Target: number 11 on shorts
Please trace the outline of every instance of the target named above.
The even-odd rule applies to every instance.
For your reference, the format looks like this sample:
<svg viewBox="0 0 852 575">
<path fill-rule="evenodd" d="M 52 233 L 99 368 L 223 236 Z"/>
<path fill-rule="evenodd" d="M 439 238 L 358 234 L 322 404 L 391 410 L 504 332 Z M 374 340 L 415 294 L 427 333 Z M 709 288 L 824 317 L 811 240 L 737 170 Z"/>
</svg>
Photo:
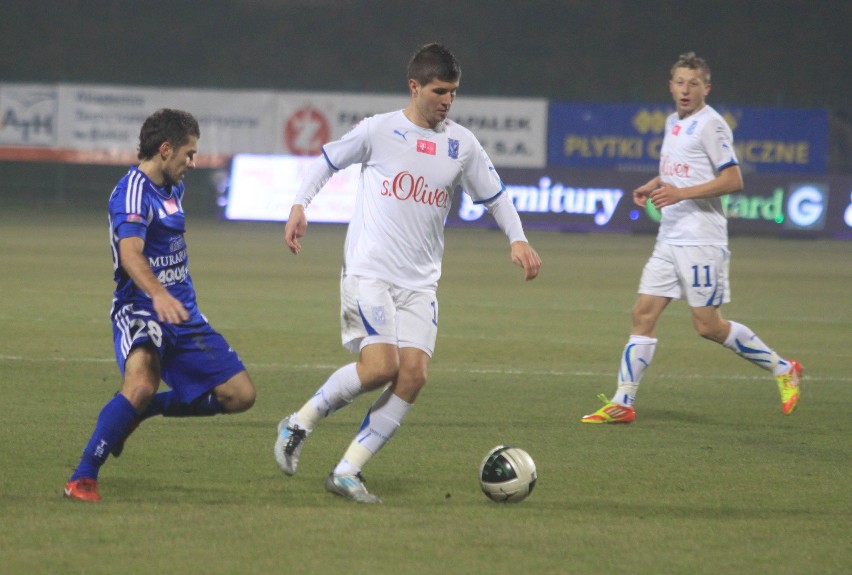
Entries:
<svg viewBox="0 0 852 575">
<path fill-rule="evenodd" d="M 703 287 L 712 287 L 711 274 L 711 265 L 705 265 L 701 266 L 697 265 L 692 265 L 693 277 L 693 282 L 692 287 L 701 287 L 700 281 L 701 269 L 704 273 L 704 282 Z"/>
</svg>

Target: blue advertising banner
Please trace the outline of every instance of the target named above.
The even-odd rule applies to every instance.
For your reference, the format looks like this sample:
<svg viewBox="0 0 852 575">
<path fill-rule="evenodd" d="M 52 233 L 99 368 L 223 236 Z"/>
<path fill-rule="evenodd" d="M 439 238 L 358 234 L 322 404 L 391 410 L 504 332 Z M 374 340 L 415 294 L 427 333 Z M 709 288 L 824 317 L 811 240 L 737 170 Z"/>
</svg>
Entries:
<svg viewBox="0 0 852 575">
<path fill-rule="evenodd" d="M 595 233 L 656 233 L 661 214 L 649 203 L 642 208 L 633 203 L 632 190 L 646 182 L 654 174 L 573 168 L 550 168 L 542 170 L 522 169 L 501 170 L 500 175 L 526 229 Z M 794 237 L 816 237 L 852 240 L 852 177 L 799 174 L 752 174 L 746 177 L 745 188 L 742 192 L 723 196 L 722 203 L 728 219 L 728 230 L 731 235 Z M 496 228 L 494 220 L 481 205 L 473 203 L 466 194 L 455 194 L 447 225 Z"/>
<path fill-rule="evenodd" d="M 622 104 L 581 104 L 550 102 L 548 140 L 548 166 L 611 169 L 622 171 L 656 171 L 667 116 L 673 112 L 673 106 Z M 744 173 L 825 173 L 827 169 L 828 147 L 828 112 L 822 109 L 746 108 L 714 106 L 733 129 L 735 147 Z"/>
</svg>

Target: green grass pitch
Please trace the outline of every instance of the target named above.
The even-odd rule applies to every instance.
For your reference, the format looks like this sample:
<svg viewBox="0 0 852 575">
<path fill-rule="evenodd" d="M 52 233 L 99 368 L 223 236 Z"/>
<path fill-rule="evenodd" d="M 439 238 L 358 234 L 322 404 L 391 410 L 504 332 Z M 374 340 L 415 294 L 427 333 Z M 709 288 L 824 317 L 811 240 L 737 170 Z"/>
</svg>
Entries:
<svg viewBox="0 0 852 575">
<path fill-rule="evenodd" d="M 305 446 L 298 475 L 285 478 L 271 456 L 278 420 L 301 405 L 334 368 L 353 359 L 338 343 L 338 283 L 344 228 L 310 225 L 301 256 L 291 256 L 282 241 L 283 225 L 236 223 L 191 217 L 187 236 L 192 271 L 202 311 L 240 353 L 258 389 L 258 403 L 249 413 L 211 418 L 148 420 L 129 440 L 122 458 L 109 460 L 100 474 L 102 502 L 94 505 L 63 500 L 61 493 L 103 405 L 118 388 L 108 315 L 112 286 L 105 214 L 0 212 L 0 388 L 3 400 L 0 421 L 0 574 L 288 573 L 501 574 L 667 573 L 852 573 L 851 439 L 852 243 L 736 237 L 731 240 L 733 302 L 724 308 L 725 316 L 747 324 L 780 353 L 802 360 L 806 371 L 798 412 L 783 417 L 775 383 L 768 374 L 694 334 L 685 304 L 674 302 L 663 317 L 656 356 L 639 392 L 635 425 L 607 427 L 580 425 L 579 417 L 598 408 L 597 393 L 612 393 L 639 274 L 654 242 L 650 236 L 529 233 L 545 262 L 540 278 L 527 284 L 511 262 L 505 237 L 493 230 L 449 229 L 440 299 L 440 331 L 429 383 L 397 436 L 364 471 L 370 488 L 385 500 L 382 506 L 359 506 L 325 493 L 322 482 L 347 446 L 374 394 L 365 396 L 321 424 Z M 478 490 L 476 470 L 486 451 L 502 442 L 525 448 L 537 462 L 540 480 L 532 496 L 516 506 L 491 503 Z"/>
</svg>

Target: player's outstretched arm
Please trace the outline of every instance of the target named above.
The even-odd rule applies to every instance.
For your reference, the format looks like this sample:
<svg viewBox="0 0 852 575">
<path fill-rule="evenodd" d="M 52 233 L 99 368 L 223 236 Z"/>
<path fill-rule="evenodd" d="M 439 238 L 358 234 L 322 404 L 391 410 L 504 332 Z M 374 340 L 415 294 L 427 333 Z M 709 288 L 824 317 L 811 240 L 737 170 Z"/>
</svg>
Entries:
<svg viewBox="0 0 852 575">
<path fill-rule="evenodd" d="M 305 214 L 304 207 L 299 204 L 294 204 L 291 209 L 288 221 L 286 223 L 284 233 L 284 239 L 290 250 L 294 254 L 298 254 L 301 249 L 301 245 L 299 239 L 305 236 L 307 225 L 307 220 Z"/>
<path fill-rule="evenodd" d="M 517 265 L 523 268 L 526 281 L 530 281 L 538 276 L 542 262 L 540 257 L 534 248 L 528 242 L 522 241 L 516 241 L 511 243 L 511 253 L 512 261 Z"/>
</svg>

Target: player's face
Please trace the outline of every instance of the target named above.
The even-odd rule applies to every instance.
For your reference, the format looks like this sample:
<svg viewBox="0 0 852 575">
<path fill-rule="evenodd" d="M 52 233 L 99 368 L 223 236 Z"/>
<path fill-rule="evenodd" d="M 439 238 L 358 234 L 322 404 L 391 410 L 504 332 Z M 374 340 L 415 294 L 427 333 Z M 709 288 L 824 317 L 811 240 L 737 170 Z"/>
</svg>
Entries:
<svg viewBox="0 0 852 575">
<path fill-rule="evenodd" d="M 422 85 L 414 79 L 409 80 L 415 117 L 410 119 L 419 126 L 434 129 L 438 124 L 446 119 L 456 94 L 460 81 L 448 82 L 434 79 L 426 85 Z"/>
<path fill-rule="evenodd" d="M 166 185 L 173 185 L 179 183 L 184 177 L 187 171 L 195 167 L 195 155 L 197 152 L 197 147 L 198 137 L 190 135 L 186 143 L 178 148 L 169 147 L 169 151 L 163 166 L 163 174 Z"/>
<path fill-rule="evenodd" d="M 679 117 L 683 118 L 693 114 L 705 106 L 705 99 L 710 90 L 710 84 L 705 82 L 702 73 L 698 70 L 687 68 L 676 68 L 669 83 L 669 88 L 676 106 Z"/>
</svg>

